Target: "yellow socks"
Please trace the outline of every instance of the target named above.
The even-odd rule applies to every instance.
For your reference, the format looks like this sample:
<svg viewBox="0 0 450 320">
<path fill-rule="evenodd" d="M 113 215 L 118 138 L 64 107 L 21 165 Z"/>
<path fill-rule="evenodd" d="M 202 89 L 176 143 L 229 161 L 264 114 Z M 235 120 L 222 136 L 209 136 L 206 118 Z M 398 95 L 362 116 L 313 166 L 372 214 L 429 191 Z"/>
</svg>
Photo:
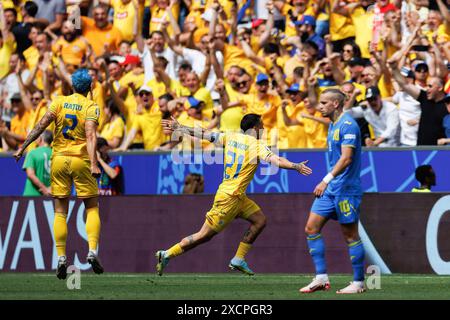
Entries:
<svg viewBox="0 0 450 320">
<path fill-rule="evenodd" d="M 92 251 L 96 252 L 99 240 L 101 224 L 99 214 L 99 208 L 97 207 L 91 207 L 93 208 L 86 209 L 87 216 L 86 221 L 86 230 L 88 238 L 89 250 Z"/>
<path fill-rule="evenodd" d="M 66 256 L 66 243 L 68 231 L 66 219 L 66 215 L 62 213 L 57 213 L 55 212 L 53 228 L 55 241 L 58 257 L 61 256 Z"/>
<path fill-rule="evenodd" d="M 245 255 L 249 252 L 252 247 L 252 245 L 247 243 L 241 242 L 240 243 L 237 252 L 236 251 L 235 257 L 243 260 L 245 259 Z"/>
<path fill-rule="evenodd" d="M 166 250 L 166 257 L 170 258 L 175 257 L 181 255 L 184 251 L 180 245 L 179 243 Z"/>
</svg>

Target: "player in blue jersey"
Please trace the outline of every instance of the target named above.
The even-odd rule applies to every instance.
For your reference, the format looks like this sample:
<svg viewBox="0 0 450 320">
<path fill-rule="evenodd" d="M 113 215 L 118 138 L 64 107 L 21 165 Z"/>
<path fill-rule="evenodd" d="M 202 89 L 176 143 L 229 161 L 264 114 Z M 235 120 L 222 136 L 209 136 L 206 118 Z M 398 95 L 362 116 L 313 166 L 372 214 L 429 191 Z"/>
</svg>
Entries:
<svg viewBox="0 0 450 320">
<path fill-rule="evenodd" d="M 340 223 L 342 232 L 347 243 L 354 275 L 353 281 L 346 287 L 336 293 L 359 293 L 364 292 L 364 248 L 358 233 L 359 212 L 362 194 L 360 177 L 361 157 L 361 140 L 359 127 L 355 120 L 348 114 L 343 112 L 345 96 L 339 89 L 327 89 L 321 94 L 318 108 L 324 117 L 330 118 L 331 122 L 329 128 L 327 140 L 329 161 L 332 169 L 314 189 L 315 200 L 312 206 L 305 229 L 309 251 L 315 265 L 316 275 L 312 282 L 307 286 L 298 290 L 302 293 L 311 293 L 317 291 L 330 289 L 330 283 L 328 278 L 325 257 L 325 246 L 321 231 L 325 224 L 330 218 L 336 220 Z"/>
</svg>

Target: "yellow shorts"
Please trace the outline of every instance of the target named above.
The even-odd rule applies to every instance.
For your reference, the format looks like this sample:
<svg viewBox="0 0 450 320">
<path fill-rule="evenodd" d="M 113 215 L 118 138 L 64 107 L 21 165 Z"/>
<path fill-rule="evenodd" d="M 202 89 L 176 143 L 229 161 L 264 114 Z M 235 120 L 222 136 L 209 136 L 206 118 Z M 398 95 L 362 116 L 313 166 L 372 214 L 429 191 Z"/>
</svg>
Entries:
<svg viewBox="0 0 450 320">
<path fill-rule="evenodd" d="M 72 156 L 53 156 L 51 163 L 51 186 L 52 196 L 59 198 L 62 198 L 70 196 L 72 187 L 72 181 L 75 185 L 76 192 L 78 198 L 88 198 L 98 196 L 98 187 L 96 179 L 91 175 L 90 166 L 90 160 Z"/>
<path fill-rule="evenodd" d="M 229 223 L 237 217 L 246 219 L 256 212 L 261 210 L 258 205 L 244 194 L 239 196 L 233 196 L 223 193 L 217 193 L 215 197 L 213 206 L 210 211 L 206 215 L 206 222 L 214 231 L 219 232 L 223 230 Z"/>
</svg>

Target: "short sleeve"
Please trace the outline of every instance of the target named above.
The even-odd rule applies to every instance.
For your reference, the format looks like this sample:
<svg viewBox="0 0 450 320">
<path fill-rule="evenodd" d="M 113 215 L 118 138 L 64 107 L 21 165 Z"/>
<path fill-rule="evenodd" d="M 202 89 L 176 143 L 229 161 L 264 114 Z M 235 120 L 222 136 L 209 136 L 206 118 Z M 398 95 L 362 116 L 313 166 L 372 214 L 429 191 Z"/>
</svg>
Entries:
<svg viewBox="0 0 450 320">
<path fill-rule="evenodd" d="M 425 90 L 421 90 L 419 95 L 417 99 L 417 100 L 420 104 L 421 107 L 423 103 L 426 102 L 427 99 L 427 95 Z"/>
<path fill-rule="evenodd" d="M 93 104 L 87 108 L 86 120 L 90 120 L 96 122 L 97 124 L 99 123 L 100 113 L 100 109 L 97 104 Z"/>
<path fill-rule="evenodd" d="M 132 129 L 134 129 L 138 131 L 140 130 L 140 125 L 139 120 L 140 116 L 138 114 L 136 117 L 135 115 L 132 125 Z"/>
<path fill-rule="evenodd" d="M 124 123 L 121 118 L 117 118 L 119 119 L 114 123 L 114 126 L 112 136 L 115 137 L 122 138 L 124 134 Z"/>
<path fill-rule="evenodd" d="M 226 138 L 226 133 L 216 132 L 212 132 L 211 135 L 212 137 L 211 142 L 219 146 L 224 146 Z"/>
<path fill-rule="evenodd" d="M 66 12 L 66 5 L 65 0 L 61 0 L 57 2 L 57 4 L 55 12 L 57 14 L 65 14 Z"/>
<path fill-rule="evenodd" d="M 27 155 L 24 162 L 22 169 L 25 170 L 28 168 L 32 168 L 34 169 L 36 165 L 35 157 L 34 154 L 36 154 L 32 151 L 30 151 Z"/>
<path fill-rule="evenodd" d="M 359 129 L 357 125 L 356 124 L 349 121 L 345 121 L 340 131 L 341 139 L 341 146 L 346 146 L 356 148 L 357 145 L 360 138 L 359 135 Z"/>
<path fill-rule="evenodd" d="M 258 141 L 258 158 L 264 161 L 268 161 L 266 160 L 273 155 L 273 153 L 268 146 L 264 143 L 260 141 Z"/>
<path fill-rule="evenodd" d="M 59 110 L 59 106 L 58 99 L 56 99 L 52 101 L 48 109 L 48 111 L 52 113 L 56 116 L 58 114 Z"/>
</svg>

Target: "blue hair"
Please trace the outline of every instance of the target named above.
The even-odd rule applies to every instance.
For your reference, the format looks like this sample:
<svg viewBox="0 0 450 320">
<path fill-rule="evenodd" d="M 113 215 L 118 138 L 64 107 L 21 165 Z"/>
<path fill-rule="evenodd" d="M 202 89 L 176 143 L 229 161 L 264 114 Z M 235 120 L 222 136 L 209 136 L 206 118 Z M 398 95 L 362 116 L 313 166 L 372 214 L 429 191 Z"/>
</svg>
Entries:
<svg viewBox="0 0 450 320">
<path fill-rule="evenodd" d="M 72 78 L 72 83 L 73 89 L 77 92 L 81 93 L 85 93 L 89 92 L 90 88 L 91 88 L 92 78 L 89 74 L 87 69 L 83 68 L 75 71 L 72 75 L 71 80 Z"/>
</svg>

